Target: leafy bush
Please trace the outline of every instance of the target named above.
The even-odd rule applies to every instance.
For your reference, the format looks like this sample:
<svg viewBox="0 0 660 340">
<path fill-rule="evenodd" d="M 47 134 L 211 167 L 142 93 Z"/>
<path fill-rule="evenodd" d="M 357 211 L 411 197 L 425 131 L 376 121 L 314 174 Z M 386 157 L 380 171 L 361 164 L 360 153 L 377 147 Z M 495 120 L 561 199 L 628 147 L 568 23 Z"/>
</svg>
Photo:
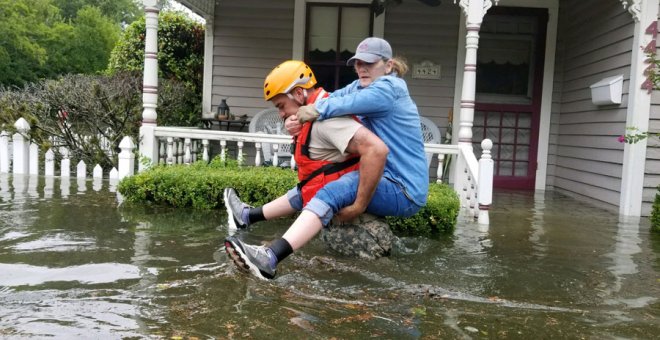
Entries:
<svg viewBox="0 0 660 340">
<path fill-rule="evenodd" d="M 106 170 L 111 169 L 116 163 L 117 146 L 124 136 L 130 136 L 137 140 L 142 108 L 141 91 L 141 80 L 138 75 L 126 74 L 119 74 L 112 77 L 89 75 L 67 75 L 55 80 L 44 80 L 38 83 L 29 84 L 21 89 L 12 89 L 0 88 L 0 124 L 2 128 L 12 132 L 15 121 L 22 117 L 31 125 L 30 139 L 41 147 L 42 153 L 50 147 L 59 157 L 59 147 L 68 147 L 73 164 L 82 160 L 91 167 L 98 163 Z M 100 140 L 107 140 L 107 147 L 102 147 Z"/>
<path fill-rule="evenodd" d="M 386 219 L 395 234 L 400 235 L 429 235 L 437 233 L 453 233 L 460 207 L 459 197 L 449 185 L 432 183 L 429 188 L 429 193 L 426 206 L 421 209 L 414 215 L 408 218 L 394 217 L 387 217 Z"/>
<path fill-rule="evenodd" d="M 225 164 L 216 157 L 208 166 L 201 161 L 191 165 L 158 166 L 149 170 L 124 179 L 119 183 L 118 190 L 130 203 L 149 203 L 179 207 L 191 207 L 201 209 L 212 209 L 222 207 L 222 192 L 225 187 L 234 187 L 241 194 L 241 199 L 254 205 L 262 205 L 284 194 L 297 183 L 297 177 L 294 171 L 272 167 L 239 167 L 233 162 Z M 416 235 L 428 235 L 439 232 L 444 233 L 453 232 L 459 209 L 458 197 L 452 188 L 443 184 L 431 184 L 427 205 L 414 216 L 407 218 L 388 217 L 387 220 L 395 234 Z"/>
<path fill-rule="evenodd" d="M 222 207 L 222 196 L 224 187 L 234 187 L 241 195 L 242 200 L 257 205 L 262 205 L 282 195 L 297 183 L 297 175 L 289 169 L 284 169 L 269 167 L 238 167 L 235 162 L 223 163 L 217 158 L 207 165 L 203 161 L 190 165 L 158 166 L 136 175 L 123 179 L 119 184 L 118 189 L 128 202 L 149 202 L 161 205 L 169 205 L 177 207 L 191 207 L 199 209 L 210 209 Z"/>
<path fill-rule="evenodd" d="M 659 232 L 660 234 L 660 186 L 658 186 L 658 193 L 656 193 L 655 199 L 652 207 L 651 218 L 651 230 L 654 232 Z"/>
<path fill-rule="evenodd" d="M 106 172 L 117 165 L 118 146 L 124 136 L 129 136 L 137 143 L 142 113 L 142 74 L 135 72 L 123 72 L 112 76 L 94 75 L 66 75 L 58 79 L 46 80 L 28 85 L 19 89 L 0 88 L 0 129 L 15 133 L 14 124 L 21 117 L 27 120 L 31 127 L 30 140 L 40 146 L 42 154 L 51 147 L 59 159 L 59 147 L 66 147 L 70 152 L 73 165 L 82 159 L 89 167 L 89 173 L 95 164 L 100 164 Z M 195 103 L 190 88 L 183 86 L 178 80 L 161 80 L 159 89 L 158 118 L 158 125 L 197 125 L 201 117 L 201 109 L 198 105 L 194 111 L 189 111 L 188 107 L 200 104 Z M 102 147 L 99 140 L 106 140 L 106 145 Z"/>
</svg>

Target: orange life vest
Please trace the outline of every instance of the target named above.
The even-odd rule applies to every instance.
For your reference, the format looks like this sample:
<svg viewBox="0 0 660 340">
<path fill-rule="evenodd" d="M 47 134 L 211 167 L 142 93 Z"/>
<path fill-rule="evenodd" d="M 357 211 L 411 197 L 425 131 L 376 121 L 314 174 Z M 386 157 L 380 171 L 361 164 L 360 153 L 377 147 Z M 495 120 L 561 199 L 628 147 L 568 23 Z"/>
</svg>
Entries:
<svg viewBox="0 0 660 340">
<path fill-rule="evenodd" d="M 359 169 L 359 155 L 352 155 L 342 162 L 336 162 L 320 160 L 314 160 L 309 157 L 309 144 L 311 136 L 313 122 L 308 122 L 303 125 L 299 135 L 297 136 L 294 151 L 294 158 L 298 167 L 298 176 L 299 180 L 298 187 L 301 192 L 303 203 L 305 206 L 324 185 L 339 178 L 344 174 Z M 322 88 L 318 88 L 308 97 L 306 105 L 313 104 L 317 98 L 323 98 L 329 95 Z"/>
</svg>

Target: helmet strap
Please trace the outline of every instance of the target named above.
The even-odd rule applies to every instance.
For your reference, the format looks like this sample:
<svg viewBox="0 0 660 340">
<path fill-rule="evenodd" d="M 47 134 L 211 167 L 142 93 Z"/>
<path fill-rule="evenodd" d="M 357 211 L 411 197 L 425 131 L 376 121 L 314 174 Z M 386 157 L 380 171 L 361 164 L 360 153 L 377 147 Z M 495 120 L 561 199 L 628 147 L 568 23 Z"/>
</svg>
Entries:
<svg viewBox="0 0 660 340">
<path fill-rule="evenodd" d="M 293 90 L 288 93 L 287 94 L 287 95 L 290 99 L 294 101 L 301 106 L 305 105 L 308 95 L 307 89 L 302 89 L 303 91 L 303 100 L 302 102 L 298 100 L 297 99 L 291 92 L 295 91 L 295 87 Z"/>
</svg>

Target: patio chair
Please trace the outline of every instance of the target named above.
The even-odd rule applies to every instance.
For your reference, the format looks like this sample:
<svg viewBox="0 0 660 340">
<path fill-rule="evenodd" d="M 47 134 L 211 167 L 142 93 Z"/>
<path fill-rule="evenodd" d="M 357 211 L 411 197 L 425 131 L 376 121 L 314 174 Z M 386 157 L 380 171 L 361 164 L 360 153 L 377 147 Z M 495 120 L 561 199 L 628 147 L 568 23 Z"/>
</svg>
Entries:
<svg viewBox="0 0 660 340">
<path fill-rule="evenodd" d="M 280 117 L 276 108 L 271 108 L 258 112 L 251 120 L 248 130 L 251 133 L 260 133 L 282 135 L 289 135 L 288 131 L 284 128 L 284 121 Z M 277 155 L 281 163 L 276 165 L 285 167 L 289 166 L 291 158 L 293 153 L 292 144 L 279 144 Z M 262 149 L 264 162 L 268 163 L 272 163 L 273 151 L 273 146 L 269 143 L 262 143 Z"/>
<path fill-rule="evenodd" d="M 441 135 L 440 131 L 433 121 L 426 117 L 420 116 L 421 127 L 422 131 L 422 135 L 424 143 L 441 143 Z M 427 167 L 429 167 L 433 156 L 432 152 L 426 154 L 427 162 Z"/>
</svg>

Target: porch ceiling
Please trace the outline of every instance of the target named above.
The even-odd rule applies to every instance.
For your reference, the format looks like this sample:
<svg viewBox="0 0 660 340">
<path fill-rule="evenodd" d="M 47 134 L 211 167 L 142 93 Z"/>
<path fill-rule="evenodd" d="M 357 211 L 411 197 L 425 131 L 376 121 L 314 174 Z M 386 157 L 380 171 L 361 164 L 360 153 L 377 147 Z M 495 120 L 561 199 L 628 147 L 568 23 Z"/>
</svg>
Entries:
<svg viewBox="0 0 660 340">
<path fill-rule="evenodd" d="M 213 16 L 214 12 L 214 4 L 217 0 L 177 0 L 177 1 L 197 14 L 204 18 L 208 18 Z"/>
</svg>

